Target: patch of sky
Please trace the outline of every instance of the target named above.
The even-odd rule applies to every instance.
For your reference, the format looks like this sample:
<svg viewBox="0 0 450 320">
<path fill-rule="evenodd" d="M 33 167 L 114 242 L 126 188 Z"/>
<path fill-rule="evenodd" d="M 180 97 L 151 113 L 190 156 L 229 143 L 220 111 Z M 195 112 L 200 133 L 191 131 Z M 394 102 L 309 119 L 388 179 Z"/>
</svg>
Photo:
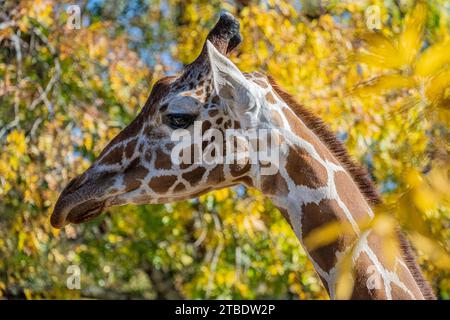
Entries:
<svg viewBox="0 0 450 320">
<path fill-rule="evenodd" d="M 341 131 L 337 132 L 337 137 L 340 141 L 344 143 L 348 138 L 348 133 L 344 131 Z"/>
<path fill-rule="evenodd" d="M 332 16 L 333 20 L 336 24 L 348 25 L 349 22 L 351 18 L 351 13 L 347 11 L 345 11 L 339 15 L 334 15 Z"/>
<path fill-rule="evenodd" d="M 75 138 L 81 139 L 83 137 L 83 133 L 80 128 L 76 127 L 74 127 L 71 131 L 71 135 Z"/>
<path fill-rule="evenodd" d="M 240 197 L 244 197 L 246 195 L 247 189 L 246 187 L 242 185 L 237 185 L 239 186 L 235 187 L 235 190 L 239 198 Z"/>
<path fill-rule="evenodd" d="M 363 70 L 361 65 L 359 64 L 358 63 L 356 67 L 357 69 L 358 75 L 362 76 L 363 74 Z"/>
<path fill-rule="evenodd" d="M 133 25 L 133 20 L 145 13 L 148 5 L 157 5 L 151 2 L 153 1 L 129 0 L 120 11 L 120 13 L 117 17 L 118 22 L 129 35 L 130 39 L 128 44 L 129 48 L 136 51 L 144 63 L 151 68 L 155 66 L 158 62 L 166 66 L 170 66 L 167 71 L 167 75 L 171 75 L 177 73 L 183 68 L 183 64 L 174 58 L 170 52 L 170 48 L 176 44 L 176 40 L 172 39 L 167 33 L 161 34 L 162 31 L 158 21 L 146 26 L 147 29 L 142 29 L 142 26 Z M 86 7 L 88 11 L 95 15 L 99 15 L 104 7 L 110 4 L 103 0 L 88 0 Z M 167 0 L 161 0 L 159 3 L 159 9 L 162 16 L 168 18 L 172 14 L 170 4 Z M 147 41 L 148 34 L 146 35 L 148 31 L 153 41 Z M 161 41 L 157 40 L 163 38 Z"/>
<path fill-rule="evenodd" d="M 396 182 L 390 177 L 389 178 L 385 180 L 382 184 L 381 191 L 381 193 L 388 193 L 394 191 L 397 187 L 398 186 Z"/>
<path fill-rule="evenodd" d="M 86 5 L 86 9 L 88 9 L 90 11 L 98 11 L 101 6 L 104 5 L 105 1 L 106 0 L 88 0 L 88 1 Z"/>
</svg>

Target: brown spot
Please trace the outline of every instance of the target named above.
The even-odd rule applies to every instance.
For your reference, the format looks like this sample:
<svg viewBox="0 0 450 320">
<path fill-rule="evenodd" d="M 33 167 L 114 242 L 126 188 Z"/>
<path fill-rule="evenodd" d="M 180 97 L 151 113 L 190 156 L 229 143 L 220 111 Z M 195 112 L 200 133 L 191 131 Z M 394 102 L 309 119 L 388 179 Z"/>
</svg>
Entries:
<svg viewBox="0 0 450 320">
<path fill-rule="evenodd" d="M 254 187 L 254 184 L 252 178 L 248 176 L 243 176 L 234 180 L 235 182 L 244 184 L 245 186 L 250 187 Z"/>
<path fill-rule="evenodd" d="M 211 122 L 206 120 L 205 119 L 202 123 L 202 134 L 204 134 L 207 130 L 211 128 Z"/>
<path fill-rule="evenodd" d="M 268 92 L 265 97 L 268 102 L 272 104 L 275 104 L 276 102 L 276 101 L 272 93 L 270 92 Z"/>
<path fill-rule="evenodd" d="M 218 125 L 222 124 L 223 120 L 223 118 L 221 117 L 216 120 L 216 124 Z"/>
<path fill-rule="evenodd" d="M 302 206 L 302 230 L 303 238 L 305 238 L 314 230 L 325 226 L 336 221 L 344 223 L 348 223 L 346 216 L 335 200 L 323 200 L 318 203 L 320 204 L 311 203 Z M 312 258 L 324 271 L 329 272 L 335 265 L 337 261 L 336 254 L 338 251 L 342 252 L 350 245 L 355 238 L 355 234 L 343 234 L 335 242 L 312 250 L 307 247 L 308 250 Z"/>
<path fill-rule="evenodd" d="M 137 138 L 136 138 L 127 143 L 126 147 L 125 148 L 125 154 L 127 158 L 131 158 L 134 152 L 137 142 Z"/>
<path fill-rule="evenodd" d="M 201 88 L 199 89 L 194 93 L 198 96 L 201 96 L 203 93 L 203 89 Z"/>
<path fill-rule="evenodd" d="M 175 187 L 173 191 L 176 192 L 180 192 L 185 190 L 186 188 L 184 184 L 180 182 L 175 186 Z"/>
<path fill-rule="evenodd" d="M 215 104 L 219 104 L 220 100 L 219 95 L 218 97 L 217 95 L 213 97 L 211 101 L 211 102 Z"/>
<path fill-rule="evenodd" d="M 125 183 L 126 192 L 128 192 L 137 188 L 141 185 L 141 180 L 145 178 L 148 173 L 148 169 L 141 165 L 139 159 L 135 159 L 135 160 L 130 163 L 130 164 L 124 172 L 124 185 Z"/>
<path fill-rule="evenodd" d="M 173 175 L 166 176 L 162 175 L 164 176 L 157 176 L 152 178 L 149 183 L 149 187 L 154 191 L 158 193 L 163 193 L 167 192 L 172 185 L 177 181 L 177 176 Z"/>
<path fill-rule="evenodd" d="M 206 93 L 205 96 L 208 97 L 210 96 L 212 89 L 212 87 L 210 83 L 209 82 L 205 88 Z"/>
<path fill-rule="evenodd" d="M 122 159 L 124 148 L 123 144 L 119 146 L 117 146 L 109 151 L 106 155 L 101 161 L 101 164 L 113 164 L 120 163 Z"/>
<path fill-rule="evenodd" d="M 216 116 L 219 112 L 217 109 L 213 109 L 209 111 L 208 114 L 211 118 L 212 117 Z"/>
<path fill-rule="evenodd" d="M 318 160 L 313 159 L 311 155 L 302 148 L 295 148 L 291 147 L 288 154 L 286 169 L 288 174 L 295 183 L 297 185 L 301 185 L 306 186 L 311 188 L 315 188 L 322 187 L 327 185 L 327 172 L 324 166 L 317 161 Z"/>
<path fill-rule="evenodd" d="M 165 169 L 167 170 L 172 168 L 172 160 L 170 155 L 162 151 L 164 150 L 158 149 L 156 153 L 155 165 L 155 169 Z"/>
<path fill-rule="evenodd" d="M 195 186 L 202 178 L 206 170 L 204 167 L 197 167 L 197 168 L 193 170 L 182 174 L 182 177 L 186 180 L 193 186 Z"/>
<path fill-rule="evenodd" d="M 182 162 L 182 164 L 181 162 L 179 166 L 181 170 L 182 169 L 186 169 L 190 167 L 191 165 L 192 167 L 192 163 L 186 163 Z"/>
<path fill-rule="evenodd" d="M 223 165 L 217 165 L 216 167 L 209 172 L 207 182 L 208 185 L 215 184 L 219 183 L 225 180 L 223 169 L 224 171 Z"/>
<path fill-rule="evenodd" d="M 327 149 L 323 143 L 290 109 L 283 109 L 283 113 L 288 121 L 293 131 L 297 136 L 313 145 L 316 151 L 322 159 L 327 160 L 333 163 L 338 164 L 338 162 L 331 152 Z"/>
<path fill-rule="evenodd" d="M 340 198 L 344 203 L 356 221 L 360 221 L 368 218 L 369 206 L 366 200 L 353 180 L 348 173 L 341 171 L 335 173 L 334 180 L 336 187 L 337 192 Z"/>
<path fill-rule="evenodd" d="M 261 190 L 265 195 L 287 195 L 288 193 L 288 186 L 285 180 L 278 171 L 275 175 L 271 175 L 263 176 L 262 175 Z"/>
</svg>

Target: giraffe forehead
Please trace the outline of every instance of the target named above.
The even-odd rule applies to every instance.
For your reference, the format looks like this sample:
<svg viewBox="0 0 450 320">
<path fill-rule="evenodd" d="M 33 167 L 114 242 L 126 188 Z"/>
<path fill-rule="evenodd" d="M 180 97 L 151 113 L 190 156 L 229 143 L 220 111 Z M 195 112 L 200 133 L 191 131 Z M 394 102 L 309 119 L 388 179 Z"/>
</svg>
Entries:
<svg viewBox="0 0 450 320">
<path fill-rule="evenodd" d="M 183 92 L 172 95 L 161 101 L 160 105 L 171 112 L 178 113 L 189 112 L 193 112 L 199 109 L 200 105 L 201 107 L 202 102 L 189 92 Z"/>
<path fill-rule="evenodd" d="M 198 109 L 201 105 L 209 105 L 208 101 L 212 93 L 212 89 L 211 82 L 203 80 L 196 84 L 192 84 L 187 87 L 181 87 L 175 86 L 175 88 L 164 98 L 160 100 L 161 111 L 165 111 L 167 107 L 173 111 L 190 111 Z"/>
</svg>

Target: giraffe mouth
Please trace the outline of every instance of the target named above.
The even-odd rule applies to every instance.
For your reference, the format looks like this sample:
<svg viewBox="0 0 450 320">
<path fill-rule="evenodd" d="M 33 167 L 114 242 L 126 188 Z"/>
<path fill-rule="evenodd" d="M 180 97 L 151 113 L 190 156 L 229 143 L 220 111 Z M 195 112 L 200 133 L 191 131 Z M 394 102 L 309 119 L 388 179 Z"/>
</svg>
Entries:
<svg viewBox="0 0 450 320">
<path fill-rule="evenodd" d="M 71 210 L 67 216 L 66 221 L 68 223 L 78 224 L 83 223 L 90 221 L 99 216 L 102 212 L 105 206 L 105 201 L 89 200 L 76 206 Z"/>
</svg>

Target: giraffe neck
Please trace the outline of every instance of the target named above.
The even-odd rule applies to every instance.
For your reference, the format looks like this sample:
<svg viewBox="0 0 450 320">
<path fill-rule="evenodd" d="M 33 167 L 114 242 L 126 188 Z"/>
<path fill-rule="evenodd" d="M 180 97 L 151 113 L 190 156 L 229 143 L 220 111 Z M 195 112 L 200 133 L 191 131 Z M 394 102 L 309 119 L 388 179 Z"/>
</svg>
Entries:
<svg viewBox="0 0 450 320">
<path fill-rule="evenodd" d="M 258 176 L 253 179 L 255 185 L 274 202 L 289 222 L 300 242 L 313 230 L 335 222 L 349 225 L 351 231 L 340 236 L 336 242 L 311 250 L 305 246 L 307 253 L 331 298 L 335 298 L 336 284 L 340 262 L 345 255 L 351 254 L 354 278 L 353 299 L 424 299 L 424 295 L 402 255 L 394 257 L 394 261 L 384 253 L 381 237 L 371 230 L 360 231 L 359 223 L 373 218 L 373 213 L 368 202 L 352 176 L 315 133 L 307 127 L 304 123 L 276 93 L 272 91 L 271 97 L 278 102 L 271 109 L 272 117 L 280 123 L 276 130 L 286 146 L 279 160 L 279 171 L 274 175 Z"/>
</svg>

